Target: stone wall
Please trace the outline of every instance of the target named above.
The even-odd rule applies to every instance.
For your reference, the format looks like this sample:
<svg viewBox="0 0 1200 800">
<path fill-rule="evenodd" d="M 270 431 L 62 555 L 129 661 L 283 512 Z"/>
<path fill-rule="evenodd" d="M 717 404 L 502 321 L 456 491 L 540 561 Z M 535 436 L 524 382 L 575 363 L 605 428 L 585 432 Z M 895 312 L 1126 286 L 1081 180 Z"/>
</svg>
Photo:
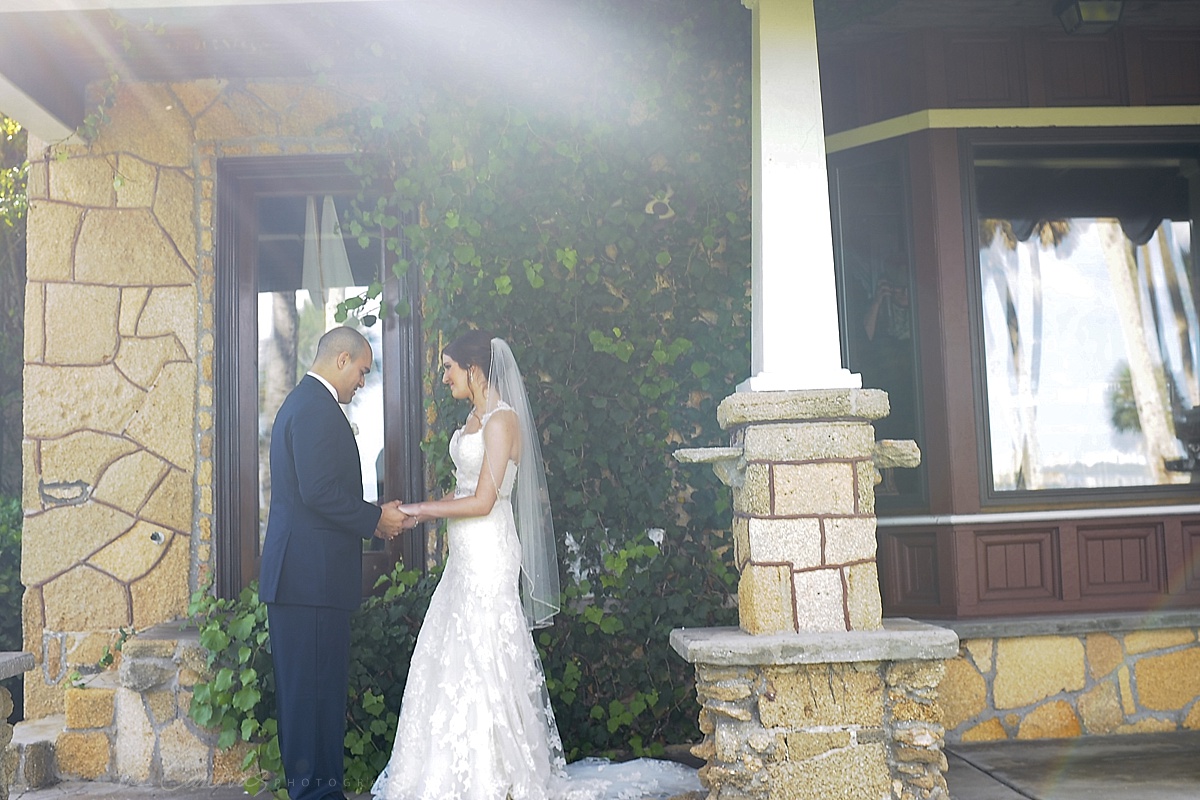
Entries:
<svg viewBox="0 0 1200 800">
<path fill-rule="evenodd" d="M 1047 635 L 963 639 L 958 656 L 948 661 L 940 697 L 949 741 L 963 742 L 1011 739 L 1035 739 L 1200 729 L 1200 629 L 1192 627 L 1083 632 Z"/>
<path fill-rule="evenodd" d="M 66 712 L 66 677 L 74 670 L 91 671 L 122 628 L 139 630 L 185 615 L 190 592 L 206 582 L 212 560 L 214 383 L 214 235 L 216 162 L 223 157 L 345 152 L 348 144 L 334 129 L 321 132 L 322 124 L 362 100 L 335 87 L 205 80 L 179 84 L 123 84 L 118 91 L 108 124 L 92 144 L 30 142 L 27 291 L 26 298 L 22 576 L 24 644 L 39 662 L 25 681 L 25 717 L 35 719 Z"/>
<path fill-rule="evenodd" d="M 943 667 L 938 660 L 894 663 L 869 662 L 729 668 L 704 665 L 697 666 L 697 692 L 701 704 L 700 727 L 706 738 L 692 752 L 708 762 L 701 772 L 706 784 L 717 787 L 716 797 L 831 800 L 869 797 L 911 800 L 949 796 L 943 774 L 946 764 L 936 691 Z"/>
</svg>

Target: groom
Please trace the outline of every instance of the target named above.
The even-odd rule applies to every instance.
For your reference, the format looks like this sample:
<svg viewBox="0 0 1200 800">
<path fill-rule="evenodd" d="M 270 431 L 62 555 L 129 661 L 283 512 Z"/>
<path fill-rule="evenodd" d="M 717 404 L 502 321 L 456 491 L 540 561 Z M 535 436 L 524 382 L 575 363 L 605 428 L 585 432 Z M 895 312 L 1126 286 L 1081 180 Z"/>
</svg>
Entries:
<svg viewBox="0 0 1200 800">
<path fill-rule="evenodd" d="M 357 445 L 349 422 L 337 405 L 349 403 L 372 368 L 371 346 L 359 332 L 339 326 L 321 337 L 312 367 L 279 408 L 272 430 L 270 461 L 272 495 L 260 569 L 260 599 L 266 603 L 275 675 L 279 740 L 286 787 L 292 800 L 343 799 L 342 782 L 351 613 L 361 603 L 361 542 L 373 535 L 389 540 L 399 533 L 408 519 L 394 502 L 380 507 L 363 500 L 361 467 Z"/>
</svg>

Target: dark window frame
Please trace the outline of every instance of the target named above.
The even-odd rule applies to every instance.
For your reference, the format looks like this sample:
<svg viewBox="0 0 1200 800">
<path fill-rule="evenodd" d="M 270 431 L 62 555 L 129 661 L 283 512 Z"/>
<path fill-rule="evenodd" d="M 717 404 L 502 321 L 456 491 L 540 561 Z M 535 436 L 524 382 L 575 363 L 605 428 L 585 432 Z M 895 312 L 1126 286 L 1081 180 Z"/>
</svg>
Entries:
<svg viewBox="0 0 1200 800">
<path fill-rule="evenodd" d="M 920 445 L 925 436 L 921 344 L 919 327 L 920 311 L 919 285 L 916 277 L 909 146 L 906 138 L 900 138 L 849 149 L 828 155 L 829 188 L 839 323 L 843 334 L 840 341 L 842 365 L 854 372 L 848 335 L 852 321 L 848 306 L 847 275 L 845 265 L 840 201 L 839 170 L 884 162 L 892 162 L 897 166 L 903 191 L 900 213 L 904 220 L 905 244 L 909 282 L 908 289 L 912 323 L 913 372 L 912 376 L 915 431 L 913 438 Z M 917 477 L 917 491 L 911 494 L 895 496 L 879 495 L 876 499 L 877 510 L 886 513 L 920 513 L 930 508 L 929 470 L 923 461 L 915 470 Z"/>
<path fill-rule="evenodd" d="M 960 174 L 963 194 L 964 258 L 971 301 L 969 310 L 973 403 L 978 446 L 976 451 L 981 511 L 1089 508 L 1148 505 L 1181 504 L 1194 499 L 1196 483 L 1157 486 L 1054 489 L 999 490 L 994 489 L 986 376 L 986 358 L 982 300 L 983 296 L 979 258 L 980 247 L 974 164 L 979 150 L 990 148 L 1028 148 L 1031 152 L 1040 147 L 1087 146 L 1139 149 L 1144 153 L 1154 148 L 1194 148 L 1200 156 L 1200 127 L 1182 126 L 1166 126 L 1151 128 L 1048 128 L 973 130 L 959 132 Z"/>
</svg>

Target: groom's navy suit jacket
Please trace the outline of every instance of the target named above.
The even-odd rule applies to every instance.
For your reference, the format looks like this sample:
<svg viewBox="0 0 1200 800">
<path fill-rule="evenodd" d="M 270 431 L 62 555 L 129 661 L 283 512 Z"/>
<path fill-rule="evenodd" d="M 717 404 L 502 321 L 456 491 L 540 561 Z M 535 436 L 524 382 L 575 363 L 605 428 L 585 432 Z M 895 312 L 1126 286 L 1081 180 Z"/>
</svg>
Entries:
<svg viewBox="0 0 1200 800">
<path fill-rule="evenodd" d="M 373 536 L 382 509 L 364 500 L 360 457 L 351 426 L 330 391 L 317 379 L 307 374 L 283 402 L 274 421 L 270 451 L 271 497 L 268 522 L 260 566 L 260 599 L 267 603 L 329 607 L 352 611 L 361 603 L 362 540 Z"/>
</svg>

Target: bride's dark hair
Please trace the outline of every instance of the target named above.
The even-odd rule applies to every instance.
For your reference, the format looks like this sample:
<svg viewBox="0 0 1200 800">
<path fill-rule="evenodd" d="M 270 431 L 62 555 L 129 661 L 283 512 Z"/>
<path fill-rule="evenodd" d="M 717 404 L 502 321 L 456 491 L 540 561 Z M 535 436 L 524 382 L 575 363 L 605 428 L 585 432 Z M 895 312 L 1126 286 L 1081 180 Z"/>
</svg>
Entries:
<svg viewBox="0 0 1200 800">
<path fill-rule="evenodd" d="M 492 354 L 492 335 L 482 330 L 473 330 L 455 339 L 443 348 L 443 353 L 451 358 L 462 368 L 468 369 L 472 366 L 478 366 L 481 370 L 485 379 L 490 381 L 490 374 Z"/>
</svg>

